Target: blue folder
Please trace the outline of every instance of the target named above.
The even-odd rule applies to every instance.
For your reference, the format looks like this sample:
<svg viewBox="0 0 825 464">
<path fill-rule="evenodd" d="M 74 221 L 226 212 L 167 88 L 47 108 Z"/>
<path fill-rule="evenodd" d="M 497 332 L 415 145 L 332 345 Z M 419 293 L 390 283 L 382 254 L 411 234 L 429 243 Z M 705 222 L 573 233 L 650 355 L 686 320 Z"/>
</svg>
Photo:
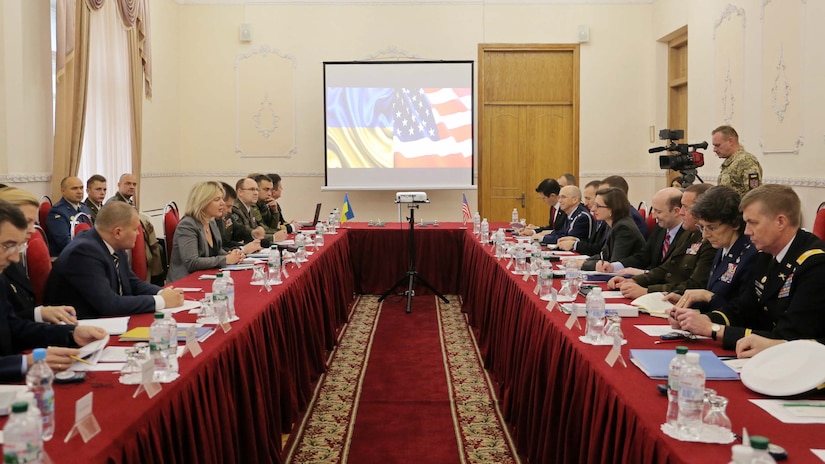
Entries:
<svg viewBox="0 0 825 464">
<path fill-rule="evenodd" d="M 631 361 L 635 364 L 647 375 L 651 378 L 658 379 L 667 379 L 669 367 L 669 363 L 676 354 L 675 349 L 631 349 L 630 352 Z M 709 350 L 692 350 L 688 352 L 697 353 L 700 355 L 699 363 L 705 372 L 707 380 L 738 380 L 739 376 L 736 372 L 724 363 L 716 354 Z"/>
</svg>

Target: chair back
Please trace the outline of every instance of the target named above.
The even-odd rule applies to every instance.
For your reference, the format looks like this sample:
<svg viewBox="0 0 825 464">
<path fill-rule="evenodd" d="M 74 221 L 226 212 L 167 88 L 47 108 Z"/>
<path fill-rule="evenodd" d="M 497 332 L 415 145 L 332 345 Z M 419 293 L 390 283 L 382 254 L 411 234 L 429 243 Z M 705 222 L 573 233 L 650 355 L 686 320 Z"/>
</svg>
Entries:
<svg viewBox="0 0 825 464">
<path fill-rule="evenodd" d="M 77 234 L 84 230 L 89 230 L 91 227 L 91 217 L 87 214 L 82 212 L 78 212 L 73 218 L 70 222 L 70 233 L 71 239 L 75 238 Z"/>
<path fill-rule="evenodd" d="M 170 201 L 164 208 L 163 219 L 163 224 L 166 248 L 167 262 L 171 261 L 171 257 L 174 233 L 180 220 L 179 210 L 177 205 L 174 201 Z"/>
<path fill-rule="evenodd" d="M 642 219 L 646 220 L 648 216 L 648 209 L 647 205 L 645 201 L 641 201 L 643 202 L 640 202 L 637 208 L 638 211 Z"/>
<path fill-rule="evenodd" d="M 653 233 L 652 232 L 656 224 L 656 220 L 654 216 L 652 215 L 652 211 L 648 211 L 646 217 L 646 224 L 648 228 L 649 233 Z"/>
<path fill-rule="evenodd" d="M 40 198 L 40 202 L 38 212 L 38 217 L 39 225 L 45 229 L 48 213 L 52 206 L 51 198 L 45 195 Z"/>
<path fill-rule="evenodd" d="M 48 245 L 45 238 L 45 232 L 40 228 L 36 226 L 37 230 L 29 239 L 26 254 L 27 267 L 30 280 L 34 294 L 36 304 L 40 306 L 43 302 L 43 298 L 47 279 L 52 269 L 52 261 L 49 252 Z"/>
<path fill-rule="evenodd" d="M 145 242 L 143 225 L 140 224 L 134 246 L 131 252 L 132 268 L 133 271 L 140 280 L 148 281 L 148 268 Z"/>
<path fill-rule="evenodd" d="M 823 202 L 818 206 L 813 227 L 813 233 L 821 240 L 825 240 L 825 202 Z"/>
</svg>

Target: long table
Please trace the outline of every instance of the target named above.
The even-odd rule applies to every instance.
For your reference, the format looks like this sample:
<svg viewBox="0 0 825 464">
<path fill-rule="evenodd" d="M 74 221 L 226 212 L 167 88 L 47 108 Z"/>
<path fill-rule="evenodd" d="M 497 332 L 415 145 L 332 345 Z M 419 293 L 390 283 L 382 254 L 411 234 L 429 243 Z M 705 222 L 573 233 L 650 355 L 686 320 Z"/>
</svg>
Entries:
<svg viewBox="0 0 825 464">
<path fill-rule="evenodd" d="M 325 353 L 335 345 L 337 330 L 345 321 L 353 293 L 353 284 L 349 261 L 350 251 L 346 233 L 327 237 L 326 245 L 315 253 L 308 264 L 299 269 L 289 265 L 290 276 L 283 285 L 274 287 L 271 293 L 249 284 L 250 271 L 233 273 L 236 289 L 236 309 L 239 319 L 227 334 L 219 330 L 203 343 L 203 354 L 193 359 L 188 353 L 179 360 L 181 378 L 163 386 L 163 390 L 151 400 L 145 393 L 133 399 L 134 386 L 119 385 L 117 374 L 106 372 L 90 373 L 84 383 L 56 386 L 56 436 L 44 446 L 53 461 L 87 463 L 108 462 L 119 463 L 175 462 L 186 463 L 281 462 L 281 433 L 288 432 L 310 400 L 314 382 L 325 369 Z M 86 445 L 77 437 L 64 445 L 63 438 L 70 430 L 76 400 L 90 391 L 94 393 L 94 413 L 103 431 Z M 212 282 L 198 279 L 199 272 L 175 283 L 178 287 L 199 287 L 209 292 Z M 130 326 L 145 326 L 151 323 L 152 315 L 132 316 Z M 194 321 L 195 316 L 179 313 L 174 316 L 179 321 Z M 186 294 L 187 299 L 203 297 L 202 293 Z"/>
<path fill-rule="evenodd" d="M 533 293 L 535 279 L 525 282 L 506 268 L 506 260 L 497 260 L 488 246 L 483 246 L 469 233 L 464 243 L 462 292 L 464 308 L 475 331 L 486 367 L 495 379 L 506 421 L 511 425 L 519 452 L 532 462 L 553 463 L 662 463 L 729 462 L 731 445 L 699 444 L 679 441 L 665 435 L 659 428 L 666 416 L 667 398 L 657 392 L 656 384 L 665 382 L 650 379 L 629 361 L 629 348 L 674 348 L 676 344 L 654 345 L 654 339 L 632 326 L 639 324 L 663 324 L 664 320 L 645 315 L 623 321 L 622 328 L 628 342 L 622 350 L 629 367 L 609 367 L 604 359 L 610 348 L 586 345 L 578 339 L 583 331 L 564 327 L 568 316 L 558 311 L 547 311 L 545 302 Z M 783 424 L 750 402 L 750 398 L 763 398 L 749 390 L 739 381 L 708 381 L 706 385 L 729 399 L 727 411 L 736 432 L 746 427 L 750 435 L 765 435 L 788 450 L 791 463 L 816 461 L 809 449 L 825 447 L 816 437 L 825 436 L 825 425 L 799 425 Z M 707 340 L 688 344 L 690 349 L 712 350 L 720 355 L 735 355 L 722 349 L 718 343 Z"/>
<path fill-rule="evenodd" d="M 337 331 L 345 322 L 354 291 L 380 293 L 407 271 L 409 231 L 406 224 L 379 228 L 355 223 L 326 238 L 326 244 L 300 269 L 290 266 L 290 278 L 269 293 L 249 284 L 249 271 L 233 273 L 239 319 L 228 333 L 217 332 L 203 344 L 204 354 L 194 359 L 188 354 L 180 360 L 180 379 L 165 386 L 153 400 L 143 394 L 132 400 L 133 386 L 119 385 L 116 373 L 90 373 L 85 383 L 56 386 L 57 422 L 55 437 L 45 448 L 55 462 L 281 462 L 281 434 L 287 432 L 306 408 L 318 376 L 324 371 L 327 352 L 335 346 Z M 460 293 L 487 367 L 494 378 L 505 417 L 511 427 L 519 452 L 531 462 L 727 462 L 730 446 L 683 443 L 665 436 L 659 429 L 666 413 L 666 399 L 657 392 L 655 383 L 634 366 L 610 368 L 603 360 L 609 348 L 585 345 L 578 340 L 579 331 L 565 329 L 566 314 L 545 310 L 546 303 L 532 292 L 535 283 L 514 275 L 460 223 L 415 228 L 417 270 L 443 293 Z M 730 399 L 727 412 L 737 430 L 746 425 L 751 435 L 764 434 L 790 451 L 791 463 L 813 460 L 808 448 L 819 446 L 807 437 L 823 436 L 825 425 L 783 425 L 747 400 L 758 397 L 739 382 L 710 381 L 707 385 Z M 85 445 L 77 437 L 65 445 L 62 440 L 71 426 L 75 401 L 90 391 L 95 393 L 95 413 L 103 432 Z M 629 348 L 661 347 L 632 325 L 662 323 L 660 319 L 642 316 L 622 322 L 628 344 L 622 351 L 627 360 Z M 199 273 L 176 282 L 176 286 L 211 289 L 211 282 L 196 280 Z M 697 342 L 689 346 L 730 355 L 711 342 Z M 149 326 L 152 315 L 133 316 L 131 326 Z M 184 323 L 195 319 L 179 312 L 175 318 Z M 187 294 L 187 298 L 200 298 L 202 294 Z"/>
</svg>

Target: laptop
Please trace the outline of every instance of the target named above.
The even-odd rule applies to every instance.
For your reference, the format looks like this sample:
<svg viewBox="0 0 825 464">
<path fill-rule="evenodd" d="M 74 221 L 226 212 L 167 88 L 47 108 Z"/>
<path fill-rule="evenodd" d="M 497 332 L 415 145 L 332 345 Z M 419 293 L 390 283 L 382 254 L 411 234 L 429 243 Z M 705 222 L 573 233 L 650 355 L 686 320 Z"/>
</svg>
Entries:
<svg viewBox="0 0 825 464">
<path fill-rule="evenodd" d="M 314 228 L 317 223 L 319 219 L 322 205 L 322 203 L 317 203 L 315 209 L 315 213 L 312 222 L 304 221 L 298 221 L 299 226 L 302 228 Z"/>
</svg>

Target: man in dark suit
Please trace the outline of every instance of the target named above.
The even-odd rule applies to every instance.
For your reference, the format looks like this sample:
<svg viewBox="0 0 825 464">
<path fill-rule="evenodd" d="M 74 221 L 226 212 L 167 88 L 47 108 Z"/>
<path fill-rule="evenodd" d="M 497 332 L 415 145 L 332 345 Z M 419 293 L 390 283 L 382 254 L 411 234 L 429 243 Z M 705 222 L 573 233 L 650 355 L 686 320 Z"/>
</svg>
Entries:
<svg viewBox="0 0 825 464">
<path fill-rule="evenodd" d="M 86 181 L 86 189 L 87 197 L 84 203 L 89 209 L 91 213 L 92 223 L 96 219 L 97 213 L 104 203 L 107 190 L 107 183 L 106 178 L 99 174 L 94 174 Z"/>
<path fill-rule="evenodd" d="M 542 201 L 550 207 L 550 211 L 548 225 L 539 227 L 531 223 L 522 229 L 515 232 L 519 235 L 529 236 L 536 235 L 544 235 L 554 230 L 563 228 L 566 216 L 559 203 L 559 194 L 561 188 L 557 180 L 550 178 L 543 179 L 535 189 Z"/>
<path fill-rule="evenodd" d="M 99 327 L 66 325 L 53 325 L 25 320 L 16 315 L 8 301 L 5 286 L 0 284 L 0 382 L 14 382 L 22 380 L 33 361 L 30 355 L 20 355 L 21 351 L 48 346 L 46 362 L 56 371 L 62 371 L 70 367 L 73 360 L 69 357 L 79 355 L 79 350 L 65 347 L 77 347 L 105 337 L 107 332 Z M 0 273 L 4 272 L 10 264 L 19 262 L 20 257 L 19 253 L 26 240 L 27 220 L 19 208 L 0 200 Z"/>
<path fill-rule="evenodd" d="M 61 180 L 61 190 L 62 198 L 49 210 L 46 223 L 46 231 L 48 236 L 50 255 L 56 258 L 72 239 L 71 234 L 71 225 L 72 221 L 91 223 L 91 211 L 83 202 L 83 182 L 79 177 L 70 176 Z"/>
<path fill-rule="evenodd" d="M 622 274 L 637 275 L 648 269 L 652 269 L 660 265 L 675 249 L 672 245 L 680 240 L 680 236 L 685 232 L 682 226 L 682 217 L 680 213 L 682 196 L 681 190 L 670 187 L 657 191 L 652 200 L 652 213 L 658 222 L 647 239 L 644 248 L 633 255 L 619 261 L 611 263 L 604 262 L 597 264 L 596 270 L 602 272 L 615 272 L 622 271 Z"/>
<path fill-rule="evenodd" d="M 764 349 L 787 340 L 813 339 L 825 344 L 825 294 L 822 290 L 822 284 L 825 280 L 825 244 L 814 235 L 801 229 L 801 201 L 791 187 L 772 184 L 766 184 L 748 192 L 742 200 L 740 207 L 746 224 L 745 232 L 760 252 L 753 260 L 753 284 L 736 298 L 704 315 L 690 308 L 675 308 L 671 315 L 671 325 L 721 341 L 725 349 L 735 348 L 739 357 L 750 357 Z"/>
<path fill-rule="evenodd" d="M 658 292 L 674 292 L 681 293 L 688 289 L 706 287 L 715 254 L 715 250 L 698 229 L 697 220 L 689 212 L 696 198 L 712 187 L 708 184 L 697 184 L 689 187 L 682 195 L 680 213 L 682 217 L 682 227 L 685 231 L 670 247 L 666 257 L 660 265 L 630 279 L 615 277 L 608 282 L 608 287 L 620 289 L 624 298 L 635 299 L 647 293 Z"/>
<path fill-rule="evenodd" d="M 137 277 L 129 266 L 125 250 L 133 248 L 139 228 L 140 220 L 135 209 L 126 203 L 117 201 L 107 203 L 100 211 L 93 229 L 76 237 L 57 259 L 47 281 L 45 299 L 46 303 L 60 302 L 74 306 L 80 319 L 134 314 L 181 306 L 183 302 L 183 292 L 172 287 L 164 288 L 143 281 Z"/>
</svg>

